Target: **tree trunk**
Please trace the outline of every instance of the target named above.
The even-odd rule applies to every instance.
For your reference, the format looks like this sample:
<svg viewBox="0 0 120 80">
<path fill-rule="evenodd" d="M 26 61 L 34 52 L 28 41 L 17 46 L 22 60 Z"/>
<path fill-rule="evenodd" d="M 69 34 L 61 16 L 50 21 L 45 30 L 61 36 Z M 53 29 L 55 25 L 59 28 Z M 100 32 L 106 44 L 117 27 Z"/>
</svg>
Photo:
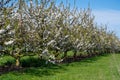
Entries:
<svg viewBox="0 0 120 80">
<path fill-rule="evenodd" d="M 77 51 L 74 51 L 74 53 L 73 58 L 76 59 Z"/>
<path fill-rule="evenodd" d="M 20 57 L 16 58 L 16 65 L 15 63 L 16 67 L 18 67 L 20 66 L 20 58 L 18 58 Z"/>
<path fill-rule="evenodd" d="M 65 51 L 64 54 L 64 58 L 68 57 L 67 56 L 67 51 Z"/>
</svg>

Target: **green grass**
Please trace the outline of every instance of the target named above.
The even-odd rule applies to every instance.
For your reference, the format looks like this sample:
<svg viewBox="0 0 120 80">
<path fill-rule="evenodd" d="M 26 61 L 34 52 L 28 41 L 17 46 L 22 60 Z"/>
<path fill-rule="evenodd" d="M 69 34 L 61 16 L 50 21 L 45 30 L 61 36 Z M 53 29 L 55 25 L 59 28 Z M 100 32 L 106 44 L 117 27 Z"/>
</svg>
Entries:
<svg viewBox="0 0 120 80">
<path fill-rule="evenodd" d="M 3 65 L 11 63 L 12 63 L 16 60 L 12 57 L 10 56 L 0 56 L 0 66 Z"/>
<path fill-rule="evenodd" d="M 34 67 L 34 66 L 27 68 L 24 69 L 19 71 L 14 71 L 7 73 L 3 74 L 0 76 L 0 80 L 120 80 L 120 54 L 109 54 L 105 55 L 99 56 L 94 57 L 79 61 L 80 62 L 73 62 L 68 64 L 66 63 L 67 64 L 51 65 L 49 64 L 43 67 L 42 66 L 38 67 Z M 5 61 L 7 60 L 2 60 L 1 59 L 0 64 Z"/>
</svg>

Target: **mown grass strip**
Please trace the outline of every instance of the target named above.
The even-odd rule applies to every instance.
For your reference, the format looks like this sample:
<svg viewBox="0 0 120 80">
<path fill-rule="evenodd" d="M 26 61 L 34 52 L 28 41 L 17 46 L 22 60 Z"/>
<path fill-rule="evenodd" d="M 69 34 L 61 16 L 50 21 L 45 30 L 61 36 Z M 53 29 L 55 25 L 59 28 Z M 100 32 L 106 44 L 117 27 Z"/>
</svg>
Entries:
<svg viewBox="0 0 120 80">
<path fill-rule="evenodd" d="M 97 56 L 83 60 L 82 60 L 78 62 L 67 63 L 56 65 L 50 65 L 42 67 L 31 67 L 23 69 L 24 70 L 10 72 L 5 74 L 3 74 L 0 76 L 0 80 L 119 80 L 120 78 L 120 54 L 109 54 L 107 55 Z"/>
</svg>

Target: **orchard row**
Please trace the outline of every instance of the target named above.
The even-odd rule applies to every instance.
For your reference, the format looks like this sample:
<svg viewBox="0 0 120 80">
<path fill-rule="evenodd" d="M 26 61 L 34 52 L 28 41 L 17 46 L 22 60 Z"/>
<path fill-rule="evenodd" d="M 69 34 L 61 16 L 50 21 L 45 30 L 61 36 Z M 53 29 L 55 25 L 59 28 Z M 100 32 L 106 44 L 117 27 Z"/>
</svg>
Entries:
<svg viewBox="0 0 120 80">
<path fill-rule="evenodd" d="M 50 61 L 50 62 L 59 60 L 61 61 L 66 58 L 68 54 L 67 52 L 69 51 L 73 51 L 74 55 L 73 56 L 74 58 L 79 55 L 92 55 L 116 52 L 120 52 L 120 41 L 118 37 L 112 32 L 108 32 L 106 28 L 106 25 L 97 25 L 94 21 L 94 17 L 91 12 L 91 8 L 85 9 L 83 9 L 71 8 L 69 4 L 64 5 L 64 3 L 57 4 L 54 0 L 35 0 L 37 1 L 32 0 L 28 0 L 28 2 L 25 2 L 25 0 L 15 0 L 14 2 L 11 0 L 5 1 L 3 0 L 2 5 L 0 5 L 0 10 L 1 8 L 0 15 L 0 50 L 1 55 L 10 55 L 16 59 L 16 66 L 20 65 L 19 61 L 22 56 L 32 56 L 37 55 L 44 58 L 48 61 Z"/>
</svg>

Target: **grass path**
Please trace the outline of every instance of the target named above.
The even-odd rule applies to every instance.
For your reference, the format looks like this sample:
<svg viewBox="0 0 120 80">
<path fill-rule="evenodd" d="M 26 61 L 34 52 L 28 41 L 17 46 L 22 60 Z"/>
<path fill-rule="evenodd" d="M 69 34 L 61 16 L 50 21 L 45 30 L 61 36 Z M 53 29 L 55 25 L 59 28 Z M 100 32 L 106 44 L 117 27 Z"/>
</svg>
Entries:
<svg viewBox="0 0 120 80">
<path fill-rule="evenodd" d="M 115 54 L 114 53 L 111 57 L 110 62 L 110 67 L 111 65 L 110 69 L 111 67 L 111 73 L 114 73 L 114 75 L 112 75 L 113 80 L 114 80 L 115 77 L 117 79 L 115 80 L 120 80 L 120 58 L 119 60 L 120 56 L 118 56 Z M 117 75 L 119 76 L 114 76 Z"/>
<path fill-rule="evenodd" d="M 67 64 L 68 63 L 64 64 L 63 64 L 56 66 L 49 66 L 49 65 L 46 67 L 33 67 L 29 68 L 19 71 L 15 71 L 4 74 L 3 73 L 0 77 L 0 80 L 120 80 L 120 54 L 111 54 L 107 55 L 99 56 L 87 59 L 78 62 L 74 62 Z"/>
</svg>

